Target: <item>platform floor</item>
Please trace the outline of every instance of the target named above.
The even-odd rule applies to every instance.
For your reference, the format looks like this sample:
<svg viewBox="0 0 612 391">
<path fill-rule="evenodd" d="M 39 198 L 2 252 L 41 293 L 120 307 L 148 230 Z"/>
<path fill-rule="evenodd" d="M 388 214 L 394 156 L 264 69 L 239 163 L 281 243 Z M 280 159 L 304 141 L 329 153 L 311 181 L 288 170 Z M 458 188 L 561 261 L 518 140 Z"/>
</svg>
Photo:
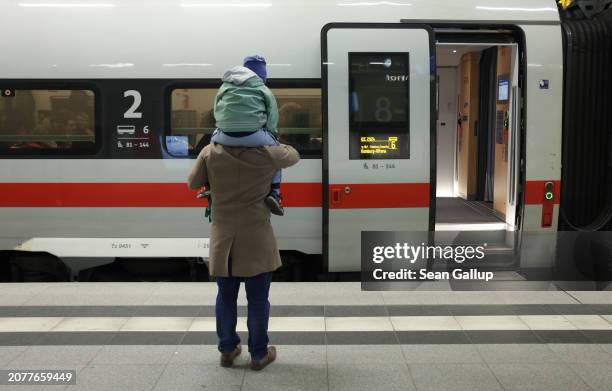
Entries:
<svg viewBox="0 0 612 391">
<path fill-rule="evenodd" d="M 48 389 L 86 390 L 461 390 L 612 390 L 612 291 L 505 291 L 483 292 L 418 291 L 402 292 L 362 292 L 359 283 L 272 283 L 270 339 L 278 348 L 278 360 L 259 374 L 248 369 L 246 348 L 234 368 L 219 368 L 214 327 L 214 298 L 217 290 L 213 283 L 71 283 L 27 284 L 0 284 L 0 369 L 76 369 L 77 386 L 53 386 Z M 239 329 L 245 343 L 246 337 L 244 291 L 241 291 Z M 0 386 L 1 390 L 41 390 L 41 386 Z"/>
</svg>

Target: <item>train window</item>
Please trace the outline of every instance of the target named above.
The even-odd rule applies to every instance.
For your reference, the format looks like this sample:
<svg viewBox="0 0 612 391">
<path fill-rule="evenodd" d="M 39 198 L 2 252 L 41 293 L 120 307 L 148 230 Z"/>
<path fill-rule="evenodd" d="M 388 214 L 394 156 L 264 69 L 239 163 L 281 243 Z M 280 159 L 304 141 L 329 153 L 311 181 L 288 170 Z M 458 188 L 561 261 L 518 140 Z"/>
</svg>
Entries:
<svg viewBox="0 0 612 391">
<path fill-rule="evenodd" d="M 213 88 L 189 88 L 187 89 L 173 89 L 171 95 L 171 104 L 170 128 L 171 136 L 177 136 L 186 139 L 190 155 L 197 154 L 205 145 L 209 143 L 210 137 L 215 125 L 213 110 L 213 104 L 217 89 Z M 172 154 L 177 155 L 170 147 L 167 140 L 168 152 Z M 175 137 L 170 138 L 172 141 Z"/>
<path fill-rule="evenodd" d="M 95 95 L 93 91 L 85 89 L 5 89 L 0 99 L 0 153 L 20 154 L 73 153 L 93 152 L 96 146 L 95 127 Z"/>
<path fill-rule="evenodd" d="M 409 57 L 408 53 L 349 53 L 349 127 L 350 131 L 349 148 L 349 159 L 409 159 Z"/>
<path fill-rule="evenodd" d="M 311 155 L 320 156 L 322 153 L 322 123 L 321 88 L 272 88 L 272 91 L 276 97 L 279 111 L 279 140 L 283 143 L 293 146 L 303 155 Z"/>
<path fill-rule="evenodd" d="M 299 88 L 294 87 L 290 88 L 270 88 L 276 98 L 279 111 L 279 142 L 294 146 L 303 156 L 321 156 L 322 150 L 322 133 L 321 88 Z M 210 140 L 210 136 L 215 127 L 215 121 L 213 113 L 213 102 L 217 92 L 216 88 L 182 88 L 173 90 L 171 94 L 171 136 L 181 136 L 187 140 L 190 155 L 196 155 Z M 170 147 L 168 152 L 172 153 Z"/>
</svg>

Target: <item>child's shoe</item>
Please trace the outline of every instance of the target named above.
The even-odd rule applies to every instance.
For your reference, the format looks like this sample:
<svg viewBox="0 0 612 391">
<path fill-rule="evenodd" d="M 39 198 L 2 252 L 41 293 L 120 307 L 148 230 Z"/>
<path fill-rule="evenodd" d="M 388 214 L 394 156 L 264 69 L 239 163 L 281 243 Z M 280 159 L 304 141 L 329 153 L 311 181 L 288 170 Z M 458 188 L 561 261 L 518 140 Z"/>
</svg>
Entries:
<svg viewBox="0 0 612 391">
<path fill-rule="evenodd" d="M 265 203 L 269 208 L 272 214 L 278 215 L 280 216 L 284 216 L 284 208 L 283 208 L 280 194 L 274 192 L 270 192 L 272 193 L 269 193 L 265 200 Z"/>
</svg>

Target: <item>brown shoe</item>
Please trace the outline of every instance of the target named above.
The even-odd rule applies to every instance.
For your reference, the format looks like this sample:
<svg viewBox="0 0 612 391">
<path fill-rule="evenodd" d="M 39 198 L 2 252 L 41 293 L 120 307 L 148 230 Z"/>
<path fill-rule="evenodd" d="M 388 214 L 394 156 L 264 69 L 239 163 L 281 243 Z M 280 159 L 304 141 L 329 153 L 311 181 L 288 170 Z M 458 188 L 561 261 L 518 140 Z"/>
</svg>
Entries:
<svg viewBox="0 0 612 391">
<path fill-rule="evenodd" d="M 241 347 L 239 344 L 234 350 L 234 351 L 227 353 L 221 353 L 220 365 L 223 367 L 231 367 L 233 364 L 234 359 L 240 355 L 241 353 Z"/>
<path fill-rule="evenodd" d="M 253 370 L 259 371 L 275 360 L 277 355 L 275 346 L 269 346 L 267 349 L 267 355 L 261 359 L 257 360 L 251 360 L 250 368 Z"/>
</svg>

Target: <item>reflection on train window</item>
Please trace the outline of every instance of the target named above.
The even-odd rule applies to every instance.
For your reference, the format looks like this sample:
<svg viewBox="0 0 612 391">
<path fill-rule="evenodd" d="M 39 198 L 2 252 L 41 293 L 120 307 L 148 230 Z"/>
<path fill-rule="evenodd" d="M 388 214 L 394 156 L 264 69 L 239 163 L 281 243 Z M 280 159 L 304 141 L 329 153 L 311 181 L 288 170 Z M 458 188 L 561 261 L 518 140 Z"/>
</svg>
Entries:
<svg viewBox="0 0 612 391">
<path fill-rule="evenodd" d="M 211 88 L 193 88 L 191 89 L 174 89 L 171 94 L 171 121 L 170 128 L 172 136 L 186 136 L 188 140 L 189 152 L 198 153 L 205 145 L 209 143 L 211 134 L 214 129 L 215 124 L 213 112 L 213 104 L 217 89 Z"/>
<path fill-rule="evenodd" d="M 303 155 L 322 155 L 322 123 L 321 92 L 321 88 L 273 88 L 272 91 L 276 97 L 279 111 L 279 141 L 294 147 Z"/>
<path fill-rule="evenodd" d="M 8 96 L 4 95 L 0 98 L 0 150 L 5 152 L 18 153 L 22 151 L 50 151 L 75 152 L 92 151 L 95 147 L 95 97 L 92 90 L 48 90 L 38 89 L 32 90 L 18 89 Z"/>
<path fill-rule="evenodd" d="M 303 155 L 320 156 L 322 152 L 322 135 L 321 92 L 320 88 L 272 88 L 271 90 L 276 98 L 279 111 L 279 142 L 293 146 Z M 176 89 L 171 92 L 171 136 L 187 136 L 191 156 L 196 155 L 210 140 L 210 136 L 215 127 L 215 121 L 213 113 L 213 102 L 218 89 L 212 88 L 194 88 L 190 89 Z"/>
</svg>

